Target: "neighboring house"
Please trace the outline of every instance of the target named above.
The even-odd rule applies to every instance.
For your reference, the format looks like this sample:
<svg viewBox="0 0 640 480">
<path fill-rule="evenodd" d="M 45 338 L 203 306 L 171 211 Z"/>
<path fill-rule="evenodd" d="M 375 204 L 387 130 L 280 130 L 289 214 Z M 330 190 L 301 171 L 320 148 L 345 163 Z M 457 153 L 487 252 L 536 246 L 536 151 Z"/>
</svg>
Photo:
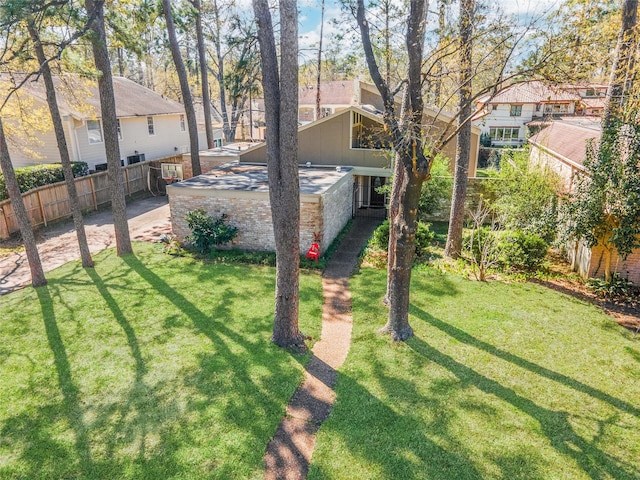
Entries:
<svg viewBox="0 0 640 480">
<path fill-rule="evenodd" d="M 130 80 L 120 77 L 113 77 L 121 158 L 124 165 L 171 156 L 189 151 L 189 137 L 183 105 L 160 95 Z M 60 111 L 72 161 L 82 161 L 88 164 L 90 170 L 106 170 L 106 158 L 100 111 L 100 103 L 97 83 L 74 75 L 54 78 Z M 19 148 L 20 139 L 15 140 L 9 148 L 14 166 L 22 166 L 60 162 L 55 135 L 52 128 L 36 140 L 29 140 L 28 149 Z M 46 108 L 46 97 L 42 79 L 37 82 L 27 81 L 20 91 L 20 95 L 30 97 L 35 105 Z M 199 131 L 200 145 L 206 145 L 204 131 Z"/>
<path fill-rule="evenodd" d="M 361 104 L 359 97 L 360 82 L 357 80 L 347 80 L 343 81 L 321 82 L 320 89 L 320 96 L 321 106 L 319 118 L 316 113 L 316 107 L 317 87 L 315 84 L 311 85 L 303 85 L 299 87 L 298 100 L 298 120 L 300 124 L 306 124 L 324 117 L 341 111 L 349 107 Z"/>
<path fill-rule="evenodd" d="M 520 146 L 525 144 L 528 134 L 528 125 L 533 124 L 540 126 L 555 118 L 580 115 L 600 115 L 603 109 L 606 86 L 600 85 L 575 86 L 569 85 L 551 86 L 539 81 L 528 81 L 514 84 L 502 89 L 493 95 L 487 95 L 479 99 L 477 105 L 479 112 L 474 118 L 474 124 L 482 128 L 482 133 L 490 136 L 493 146 Z"/>
<path fill-rule="evenodd" d="M 599 141 L 601 134 L 600 119 L 593 119 L 581 118 L 574 121 L 562 120 L 553 122 L 529 139 L 530 149 L 530 161 L 534 164 L 549 168 L 558 174 L 563 181 L 565 191 L 571 191 L 575 172 L 584 170 L 583 162 L 586 157 L 586 146 L 589 141 Z"/>
<path fill-rule="evenodd" d="M 535 164 L 547 167 L 558 173 L 563 180 L 566 192 L 572 189 L 575 172 L 584 171 L 583 163 L 586 157 L 586 144 L 590 141 L 598 142 L 601 136 L 601 131 L 599 119 L 590 120 L 583 118 L 570 121 L 555 121 L 535 135 L 529 139 L 530 146 L 530 161 Z M 600 246 L 589 248 L 582 242 L 568 244 L 567 254 L 575 270 L 585 278 L 603 276 L 604 259 L 604 248 Z M 612 255 L 612 263 L 615 271 L 635 284 L 640 286 L 640 250 L 636 250 L 623 261 L 616 255 Z"/>
<path fill-rule="evenodd" d="M 301 191 L 301 222 L 300 241 L 303 248 L 309 247 L 314 238 L 314 232 L 320 234 L 322 252 L 328 247 L 349 219 L 355 216 L 371 216 L 384 218 L 386 214 L 386 195 L 377 189 L 385 185 L 392 173 L 391 167 L 392 155 L 386 146 L 382 117 L 374 108 L 350 107 L 299 128 L 298 136 Z M 274 243 L 268 197 L 266 165 L 266 144 L 262 143 L 238 152 L 238 162 L 221 166 L 205 174 L 168 187 L 173 232 L 183 239 L 189 232 L 184 217 L 189 210 L 203 208 L 212 215 L 226 214 L 240 232 L 235 246 L 248 249 L 274 250 Z M 479 131 L 474 129 L 473 159 L 477 154 Z M 447 147 L 445 154 L 452 156 L 455 150 L 455 139 Z M 474 168 L 469 173 L 472 177 L 475 172 Z"/>
</svg>

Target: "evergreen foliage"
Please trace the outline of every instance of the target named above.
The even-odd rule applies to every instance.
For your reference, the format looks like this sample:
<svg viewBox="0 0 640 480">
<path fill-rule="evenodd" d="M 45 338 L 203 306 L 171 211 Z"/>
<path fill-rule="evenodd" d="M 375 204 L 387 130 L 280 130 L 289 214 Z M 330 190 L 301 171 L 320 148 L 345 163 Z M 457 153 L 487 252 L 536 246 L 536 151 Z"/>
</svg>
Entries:
<svg viewBox="0 0 640 480">
<path fill-rule="evenodd" d="M 238 228 L 227 224 L 227 216 L 223 214 L 219 219 L 215 219 L 211 216 L 207 215 L 206 211 L 202 209 L 197 209 L 187 213 L 185 218 L 192 233 L 186 240 L 193 243 L 199 252 L 203 254 L 207 253 L 216 245 L 222 245 L 231 241 L 237 236 Z"/>
<path fill-rule="evenodd" d="M 557 196 L 560 189 L 560 180 L 554 172 L 537 167 L 528 165 L 529 149 L 522 150 L 506 150 L 502 155 L 501 168 L 496 180 L 493 184 L 496 199 L 493 203 L 492 208 L 499 217 L 504 228 L 537 234 L 548 243 L 552 242 L 556 237 L 557 229 Z"/>
<path fill-rule="evenodd" d="M 584 162 L 585 171 L 576 176 L 574 189 L 564 207 L 563 212 L 566 219 L 564 230 L 564 238 L 576 240 L 584 239 L 589 247 L 600 245 L 604 247 L 610 264 L 610 255 L 615 250 L 624 259 L 639 245 L 638 238 L 640 231 L 640 125 L 614 120 L 603 132 L 600 144 L 596 145 L 592 142 L 588 145 L 586 158 Z M 610 265 L 605 268 L 605 277 L 610 279 Z"/>
<path fill-rule="evenodd" d="M 61 164 L 43 164 L 41 165 L 16 168 L 15 171 L 21 193 L 24 193 L 35 188 L 64 181 L 63 169 Z M 84 176 L 88 174 L 88 166 L 86 162 L 72 162 L 74 177 Z M 8 195 L 5 183 L 4 177 L 0 172 L 0 200 L 8 199 Z"/>
</svg>

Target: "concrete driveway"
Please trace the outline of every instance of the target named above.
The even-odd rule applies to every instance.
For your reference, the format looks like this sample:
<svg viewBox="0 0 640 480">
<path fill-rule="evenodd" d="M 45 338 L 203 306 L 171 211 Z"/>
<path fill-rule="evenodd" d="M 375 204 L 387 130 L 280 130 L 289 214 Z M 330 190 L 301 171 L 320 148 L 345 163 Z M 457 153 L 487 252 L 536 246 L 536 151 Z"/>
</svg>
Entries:
<svg viewBox="0 0 640 480">
<path fill-rule="evenodd" d="M 159 196 L 136 201 L 127 205 L 127 211 L 131 240 L 157 241 L 162 234 L 171 233 L 170 214 L 167 196 Z M 38 249 L 45 273 L 70 261 L 81 258 L 73 225 L 72 221 L 43 230 L 38 235 Z M 0 295 L 22 288 L 30 284 L 30 272 L 25 252 L 21 252 L 0 258 Z M 113 223 L 111 211 L 104 211 L 85 218 L 85 225 L 90 251 L 94 253 L 109 247 L 115 247 L 115 241 Z"/>
</svg>

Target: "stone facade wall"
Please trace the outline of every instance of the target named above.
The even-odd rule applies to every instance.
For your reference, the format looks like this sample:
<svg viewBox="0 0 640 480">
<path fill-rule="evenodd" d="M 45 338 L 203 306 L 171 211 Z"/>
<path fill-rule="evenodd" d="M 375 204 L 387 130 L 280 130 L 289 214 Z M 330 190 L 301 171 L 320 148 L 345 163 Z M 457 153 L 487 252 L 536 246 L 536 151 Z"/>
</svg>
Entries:
<svg viewBox="0 0 640 480">
<path fill-rule="evenodd" d="M 321 251 L 325 251 L 347 223 L 352 218 L 353 198 L 353 176 L 346 176 L 322 197 L 323 207 L 322 211 L 323 215 L 322 220 L 323 235 L 321 245 Z"/>
<path fill-rule="evenodd" d="M 248 250 L 273 251 L 275 247 L 269 198 L 268 193 L 254 193 L 250 195 L 232 196 L 190 195 L 170 193 L 169 200 L 173 233 L 182 239 L 189 235 L 190 231 L 184 218 L 189 211 L 202 208 L 210 215 L 216 218 L 224 214 L 228 215 L 228 223 L 238 228 L 238 235 L 230 247 L 235 247 Z M 322 227 L 321 204 L 317 197 L 301 201 L 301 226 L 300 237 L 301 253 L 305 253 L 313 240 L 313 231 L 320 231 Z"/>
</svg>

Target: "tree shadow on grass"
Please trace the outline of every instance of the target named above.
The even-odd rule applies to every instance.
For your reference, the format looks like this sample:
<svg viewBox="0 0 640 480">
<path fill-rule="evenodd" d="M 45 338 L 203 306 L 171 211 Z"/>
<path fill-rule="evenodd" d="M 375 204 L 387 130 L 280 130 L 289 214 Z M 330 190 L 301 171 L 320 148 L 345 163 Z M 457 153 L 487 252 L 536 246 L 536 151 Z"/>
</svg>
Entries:
<svg viewBox="0 0 640 480">
<path fill-rule="evenodd" d="M 187 316 L 197 330 L 209 339 L 214 347 L 210 353 L 200 354 L 200 371 L 194 372 L 185 378 L 185 386 L 198 389 L 205 397 L 192 400 L 187 408 L 204 416 L 212 403 L 217 401 L 223 404 L 226 419 L 235 423 L 245 437 L 250 434 L 248 441 L 240 447 L 236 445 L 237 453 L 246 457 L 254 457 L 247 464 L 257 463 L 261 468 L 264 449 L 283 413 L 286 402 L 301 379 L 301 372 L 292 366 L 288 354 L 269 342 L 266 335 L 258 335 L 256 340 L 250 340 L 228 325 L 233 322 L 234 311 L 229 306 L 238 301 L 238 296 L 244 297 L 244 302 L 251 302 L 255 292 L 237 292 L 232 289 L 225 289 L 211 312 L 203 312 L 182 293 L 175 289 L 132 254 L 123 257 L 124 262 L 146 282 L 148 287 L 168 300 Z M 239 475 L 235 469 L 244 466 L 230 465 L 217 465 L 218 474 Z M 261 327 L 248 322 L 246 327 L 259 333 Z M 268 318 L 257 319 L 256 323 L 264 325 L 271 317 L 270 313 Z M 227 396 L 227 390 L 233 390 L 235 395 Z M 243 268 L 240 272 L 247 273 Z"/>
<path fill-rule="evenodd" d="M 613 478 L 620 479 L 637 479 L 640 475 L 640 471 L 632 464 L 613 457 L 597 447 L 599 436 L 590 441 L 577 434 L 569 421 L 571 416 L 568 412 L 551 410 L 544 407 L 489 378 L 477 372 L 468 366 L 443 353 L 417 337 L 413 337 L 406 342 L 416 353 L 445 368 L 458 378 L 464 385 L 471 385 L 487 394 L 497 397 L 536 420 L 539 424 L 542 432 L 548 439 L 552 447 L 559 453 L 574 460 L 579 467 L 592 479 Z M 553 380 L 560 381 L 566 385 L 610 403 L 624 411 L 634 413 L 635 407 L 574 380 L 541 367 L 506 352 L 501 351 L 422 312 L 420 318 L 449 333 L 460 340 L 475 346 Z"/>
<path fill-rule="evenodd" d="M 566 386 L 604 402 L 624 412 L 640 418 L 640 408 L 627 402 L 565 375 L 539 365 L 481 340 L 450 324 L 437 319 L 412 304 L 411 309 L 412 314 L 459 341 L 472 346 L 538 375 Z"/>
<path fill-rule="evenodd" d="M 484 477 L 474 464 L 473 460 L 466 455 L 464 448 L 456 444 L 452 437 L 433 436 L 429 426 L 424 426 L 424 420 L 413 414 L 411 408 L 391 408 L 388 401 L 382 401 L 370 392 L 356 379 L 341 373 L 338 377 L 338 400 L 328 422 L 322 425 L 322 430 L 327 430 L 329 436 L 336 435 L 341 439 L 339 444 L 349 449 L 350 454 L 360 459 L 367 473 L 360 472 L 359 461 L 349 467 L 336 458 L 336 463 L 341 466 L 340 473 L 324 471 L 324 464 L 330 465 L 334 463 L 330 456 L 323 462 L 312 461 L 309 474 L 310 479 L 338 478 L 337 475 L 345 475 L 345 471 L 351 472 L 347 478 L 378 478 L 404 480 L 418 479 L 441 480 L 461 479 L 468 480 L 479 480 Z M 400 385 L 389 383 L 389 378 L 376 378 L 385 388 L 395 393 L 391 397 L 401 402 L 406 396 L 395 389 Z M 449 420 L 446 416 L 437 414 L 434 419 L 442 430 Z M 423 402 L 432 404 L 435 410 L 441 401 L 434 397 L 422 397 Z M 330 455 L 339 455 L 339 445 L 331 445 L 335 452 Z M 410 381 L 401 387 L 414 388 Z M 333 417 L 341 418 L 336 422 L 332 421 Z M 377 371 L 385 370 L 382 364 Z"/>
<path fill-rule="evenodd" d="M 73 381 L 70 364 L 62 337 L 58 328 L 52 299 L 48 287 L 44 286 L 36 289 L 42 312 L 48 343 L 53 354 L 58 378 L 58 383 L 64 399 L 64 407 L 75 436 L 75 445 L 79 456 L 81 469 L 86 472 L 90 471 L 92 464 L 92 460 L 87 426 L 83 423 L 83 415 L 80 400 L 79 390 Z"/>
</svg>

